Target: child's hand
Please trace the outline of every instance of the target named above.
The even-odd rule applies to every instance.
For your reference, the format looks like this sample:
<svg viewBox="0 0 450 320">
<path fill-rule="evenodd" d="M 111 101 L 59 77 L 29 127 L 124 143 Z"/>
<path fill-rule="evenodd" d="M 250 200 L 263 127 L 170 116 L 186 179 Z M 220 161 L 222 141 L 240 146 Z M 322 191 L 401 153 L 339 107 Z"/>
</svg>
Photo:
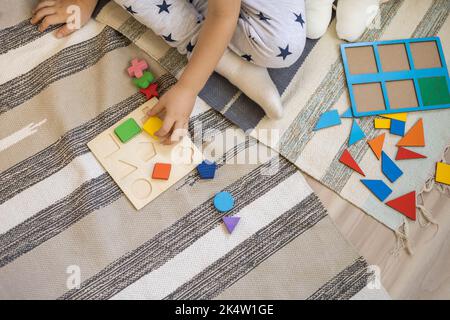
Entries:
<svg viewBox="0 0 450 320">
<path fill-rule="evenodd" d="M 193 108 L 196 98 L 196 92 L 190 88 L 184 86 L 178 83 L 173 86 L 170 90 L 163 95 L 159 101 L 148 113 L 149 116 L 154 116 L 160 113 L 165 113 L 163 124 L 160 130 L 155 133 L 156 136 L 160 137 L 160 141 L 165 144 L 169 144 L 180 141 L 181 138 L 187 133 L 189 118 Z"/>
<path fill-rule="evenodd" d="M 84 26 L 89 20 L 94 10 L 98 0 L 41 0 L 33 11 L 33 16 L 31 20 L 32 25 L 40 23 L 38 30 L 42 32 L 52 25 L 61 24 L 65 23 L 62 27 L 57 30 L 56 35 L 59 38 L 66 36 L 76 31 L 76 28 L 71 28 L 72 20 L 70 25 L 68 24 L 68 20 L 73 14 L 73 12 L 67 12 L 67 7 L 74 5 L 80 7 L 80 26 Z"/>
</svg>

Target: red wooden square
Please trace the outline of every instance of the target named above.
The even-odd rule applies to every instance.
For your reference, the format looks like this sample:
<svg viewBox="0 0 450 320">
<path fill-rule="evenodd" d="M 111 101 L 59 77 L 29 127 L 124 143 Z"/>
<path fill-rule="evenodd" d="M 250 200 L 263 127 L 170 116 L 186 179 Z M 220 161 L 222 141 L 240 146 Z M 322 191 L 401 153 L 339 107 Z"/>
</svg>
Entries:
<svg viewBox="0 0 450 320">
<path fill-rule="evenodd" d="M 171 169 L 171 164 L 163 163 L 156 163 L 153 170 L 152 177 L 154 179 L 168 180 L 170 175 Z"/>
</svg>

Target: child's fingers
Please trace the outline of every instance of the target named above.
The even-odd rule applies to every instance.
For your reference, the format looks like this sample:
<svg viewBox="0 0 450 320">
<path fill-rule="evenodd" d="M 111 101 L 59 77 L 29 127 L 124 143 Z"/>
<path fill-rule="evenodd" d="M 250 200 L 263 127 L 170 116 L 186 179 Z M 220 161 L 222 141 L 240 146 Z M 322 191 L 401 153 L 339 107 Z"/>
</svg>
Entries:
<svg viewBox="0 0 450 320">
<path fill-rule="evenodd" d="M 51 7 L 55 5 L 56 3 L 55 1 L 49 0 L 47 1 L 42 1 L 33 9 L 32 13 L 34 14 L 41 9 L 47 7 Z"/>
<path fill-rule="evenodd" d="M 155 133 L 155 135 L 161 138 L 167 136 L 170 132 L 176 120 L 170 117 L 166 117 L 164 120 L 162 127 Z"/>
<path fill-rule="evenodd" d="M 76 31 L 76 29 L 72 28 L 74 29 L 69 28 L 67 24 L 58 29 L 56 33 L 56 37 L 59 38 L 65 37 Z"/>
<path fill-rule="evenodd" d="M 35 24 L 42 20 L 44 17 L 52 15 L 56 13 L 56 9 L 53 7 L 46 7 L 42 9 L 41 9 L 35 13 L 30 22 L 33 24 Z"/>
<path fill-rule="evenodd" d="M 51 16 L 47 16 L 44 18 L 39 26 L 39 31 L 42 32 L 46 30 L 49 26 L 61 23 L 62 23 L 66 20 L 64 18 L 57 15 L 49 15 Z"/>
<path fill-rule="evenodd" d="M 158 114 L 164 109 L 164 105 L 160 102 L 159 102 L 149 111 L 148 111 L 147 115 L 150 116 L 154 116 Z"/>
</svg>

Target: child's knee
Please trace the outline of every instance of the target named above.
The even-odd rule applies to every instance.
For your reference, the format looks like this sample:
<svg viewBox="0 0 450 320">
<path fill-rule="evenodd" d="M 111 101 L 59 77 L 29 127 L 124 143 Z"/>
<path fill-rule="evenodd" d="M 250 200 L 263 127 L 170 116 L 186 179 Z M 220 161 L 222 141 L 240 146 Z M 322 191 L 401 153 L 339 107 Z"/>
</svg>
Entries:
<svg viewBox="0 0 450 320">
<path fill-rule="evenodd" d="M 302 54 L 304 50 L 306 41 L 306 35 L 303 33 L 299 33 L 294 36 L 286 37 L 279 36 L 274 36 L 272 40 L 265 46 L 265 50 L 261 50 L 261 60 L 259 64 L 265 67 L 272 68 L 285 68 L 290 66 L 298 60 Z M 271 48 L 268 51 L 267 48 Z"/>
</svg>

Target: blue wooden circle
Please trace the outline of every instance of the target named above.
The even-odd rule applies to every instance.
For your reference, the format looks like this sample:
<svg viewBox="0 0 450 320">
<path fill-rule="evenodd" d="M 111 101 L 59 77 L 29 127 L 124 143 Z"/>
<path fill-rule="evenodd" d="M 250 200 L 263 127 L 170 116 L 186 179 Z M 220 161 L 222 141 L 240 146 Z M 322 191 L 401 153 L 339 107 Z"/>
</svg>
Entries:
<svg viewBox="0 0 450 320">
<path fill-rule="evenodd" d="M 217 210 L 221 212 L 226 212 L 231 210 L 234 206 L 234 199 L 232 195 L 228 192 L 220 192 L 215 195 L 214 200 L 214 205 Z"/>
</svg>

